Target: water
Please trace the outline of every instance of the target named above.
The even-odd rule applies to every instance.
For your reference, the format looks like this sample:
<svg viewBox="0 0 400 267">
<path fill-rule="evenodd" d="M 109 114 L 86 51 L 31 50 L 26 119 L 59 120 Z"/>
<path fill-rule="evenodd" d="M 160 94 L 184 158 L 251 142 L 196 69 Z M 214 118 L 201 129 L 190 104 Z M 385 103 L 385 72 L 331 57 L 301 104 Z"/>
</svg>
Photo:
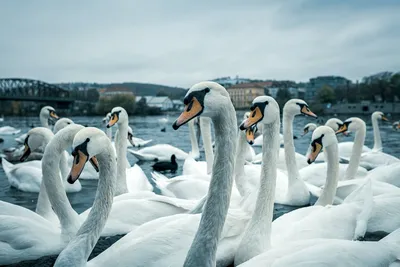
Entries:
<svg viewBox="0 0 400 267">
<path fill-rule="evenodd" d="M 161 132 L 161 128 L 158 120 L 166 116 L 156 116 L 134 117 L 130 117 L 130 125 L 134 132 L 134 136 L 145 140 L 154 139 L 149 145 L 165 143 L 175 146 L 187 152 L 191 150 L 189 131 L 187 126 L 183 126 L 179 130 L 175 131 L 170 127 L 179 114 L 169 114 L 169 122 L 166 126 L 166 132 Z M 5 201 L 22 206 L 31 210 L 35 210 L 37 199 L 37 193 L 30 193 L 19 191 L 10 187 L 6 176 L 2 168 L 0 168 L 0 200 Z M 97 186 L 97 180 L 80 180 L 82 187 L 81 192 L 68 194 L 70 200 L 73 208 L 79 213 L 92 206 Z M 21 133 L 15 136 L 0 136 L 4 141 L 0 146 L 0 150 L 10 147 L 17 146 L 14 138 L 28 131 L 33 126 L 40 126 L 39 118 L 6 117 L 4 122 L 0 123 L 0 127 L 8 125 L 21 129 Z M 398 140 L 400 133 L 393 130 L 390 123 L 380 122 L 381 133 L 384 150 L 385 152 L 400 158 L 400 148 L 398 145 Z M 294 123 L 294 134 L 297 138 L 294 141 L 297 153 L 305 154 L 309 145 L 311 134 L 301 138 L 302 129 L 304 125 L 310 122 L 317 122 L 313 118 L 301 116 L 297 116 Z M 92 126 L 102 128 L 102 117 L 71 117 L 74 122 L 87 126 Z M 148 177 L 151 177 L 152 166 L 153 162 L 137 162 L 134 156 L 128 153 L 128 159 L 132 165 L 136 163 L 141 167 Z M 367 135 L 365 144 L 369 147 L 373 147 L 373 135 L 370 117 L 363 117 L 367 124 Z M 275 205 L 274 217 L 280 216 L 294 208 L 280 205 Z M 166 176 L 171 177 L 182 174 L 182 169 L 183 161 L 178 161 L 179 168 L 176 174 L 166 173 Z M 340 141 L 352 141 L 354 136 L 347 137 L 341 136 Z M 244 112 L 237 112 L 238 123 L 242 120 Z M 103 245 L 99 252 L 109 246 L 112 242 Z M 256 153 L 261 153 L 261 148 L 255 147 Z M 201 159 L 204 160 L 204 152 L 201 152 Z M 34 266 L 30 263 L 25 266 Z M 339 119 L 345 120 L 346 116 Z M 323 118 L 325 122 L 329 118 Z M 154 192 L 159 192 L 156 188 Z"/>
</svg>

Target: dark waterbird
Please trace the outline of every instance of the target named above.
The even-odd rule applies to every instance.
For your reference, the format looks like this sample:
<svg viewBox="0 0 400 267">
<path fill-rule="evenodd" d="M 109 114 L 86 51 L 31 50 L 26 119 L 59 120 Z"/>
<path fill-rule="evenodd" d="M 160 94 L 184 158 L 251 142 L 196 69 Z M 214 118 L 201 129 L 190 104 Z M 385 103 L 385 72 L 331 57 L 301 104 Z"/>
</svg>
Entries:
<svg viewBox="0 0 400 267">
<path fill-rule="evenodd" d="M 169 162 L 157 162 L 151 167 L 156 171 L 160 172 L 162 171 L 166 171 L 170 170 L 170 171 L 175 173 L 178 167 L 178 165 L 176 161 L 176 156 L 173 154 L 171 157 L 171 161 Z"/>
</svg>

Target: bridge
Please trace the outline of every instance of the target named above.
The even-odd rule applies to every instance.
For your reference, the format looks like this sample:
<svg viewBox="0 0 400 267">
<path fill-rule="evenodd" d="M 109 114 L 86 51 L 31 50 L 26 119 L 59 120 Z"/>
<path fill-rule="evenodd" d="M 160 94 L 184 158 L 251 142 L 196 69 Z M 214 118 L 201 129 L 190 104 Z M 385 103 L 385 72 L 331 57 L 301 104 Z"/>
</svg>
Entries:
<svg viewBox="0 0 400 267">
<path fill-rule="evenodd" d="M 71 102 L 75 101 L 78 97 L 73 96 L 72 92 L 61 88 L 55 85 L 50 84 L 40 81 L 31 79 L 11 78 L 7 78 L 5 79 L 0 79 L 0 100 L 30 101 L 64 103 L 64 105 Z"/>
</svg>

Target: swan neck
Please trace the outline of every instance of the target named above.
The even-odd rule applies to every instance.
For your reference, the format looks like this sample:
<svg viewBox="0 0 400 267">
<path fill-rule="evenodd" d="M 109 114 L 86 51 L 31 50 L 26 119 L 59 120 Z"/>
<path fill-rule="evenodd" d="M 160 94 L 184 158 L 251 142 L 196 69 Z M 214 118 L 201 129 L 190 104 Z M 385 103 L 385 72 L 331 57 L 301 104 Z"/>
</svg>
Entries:
<svg viewBox="0 0 400 267">
<path fill-rule="evenodd" d="M 345 179 L 346 180 L 353 179 L 355 176 L 359 166 L 360 161 L 366 133 L 366 129 L 365 122 L 357 132 L 356 131 L 352 153 L 350 159 L 349 164 L 346 170 Z"/>
<path fill-rule="evenodd" d="M 206 117 L 200 117 L 200 125 L 201 133 L 205 155 L 207 166 L 207 173 L 211 175 L 214 158 L 214 154 L 212 144 L 211 123 L 211 119 Z"/>
<path fill-rule="evenodd" d="M 380 132 L 379 125 L 377 118 L 372 118 L 372 122 L 374 137 L 374 143 L 373 150 L 376 151 L 381 151 L 382 149 L 382 143 L 381 136 Z"/>
<path fill-rule="evenodd" d="M 52 207 L 48 196 L 44 182 L 42 181 L 40 188 L 39 195 L 38 193 L 38 198 L 36 207 L 35 212 L 41 216 L 45 218 L 49 218 L 51 213 L 53 213 Z"/>
<path fill-rule="evenodd" d="M 246 183 L 246 179 L 244 170 L 245 160 L 245 152 L 247 148 L 248 144 L 247 143 L 245 131 L 240 131 L 239 129 L 237 144 L 237 150 L 235 158 L 235 169 L 234 173 L 235 181 L 236 186 L 242 198 L 246 197 L 249 192 L 247 192 Z"/>
<path fill-rule="evenodd" d="M 106 128 L 106 132 L 105 130 L 107 136 L 110 140 L 111 142 L 112 140 L 112 127 Z"/>
<path fill-rule="evenodd" d="M 128 125 L 127 121 L 126 123 L 122 123 L 118 124 L 118 136 L 116 136 L 116 140 L 117 160 L 117 183 L 115 192 L 116 196 L 123 194 L 128 192 L 126 179 L 127 157 L 126 159 L 127 145 Z"/>
<path fill-rule="evenodd" d="M 332 205 L 335 197 L 339 178 L 339 161 L 338 146 L 336 141 L 336 143 L 326 147 L 325 150 L 325 155 L 327 163 L 327 176 L 325 184 L 322 192 L 315 205 L 322 205 L 320 206 Z"/>
<path fill-rule="evenodd" d="M 60 177 L 60 173 L 58 168 L 61 156 L 65 149 L 73 145 L 72 144 L 73 138 L 75 134 L 70 131 L 66 132 L 58 133 L 50 142 L 46 147 L 42 160 L 42 173 L 43 177 L 42 182 L 43 182 L 47 192 L 49 200 L 61 224 L 62 233 L 68 236 L 73 236 L 80 226 L 78 215 L 73 209 L 66 194 L 63 183 Z"/>
<path fill-rule="evenodd" d="M 48 123 L 48 118 L 46 116 L 42 115 L 39 116 L 42 127 L 44 127 L 50 129 L 50 127 Z"/>
<path fill-rule="evenodd" d="M 61 154 L 60 164 L 59 165 L 61 172 L 61 177 L 63 181 L 66 181 L 67 177 L 69 174 L 68 160 L 67 156 L 67 152 L 65 151 L 64 150 Z"/>
<path fill-rule="evenodd" d="M 55 265 L 64 266 L 65 262 L 69 262 L 69 266 L 77 266 L 77 264 L 71 265 L 72 261 L 82 261 L 86 262 L 98 240 L 108 218 L 112 206 L 116 182 L 116 176 L 117 172 L 116 165 L 116 156 L 110 142 L 108 143 L 102 153 L 96 155 L 99 165 L 99 180 L 94 202 L 91 210 L 87 218 L 78 231 L 75 237 L 70 241 L 68 245 L 60 254 Z"/>
<path fill-rule="evenodd" d="M 277 173 L 277 152 L 280 146 L 279 139 L 280 120 L 278 115 L 276 121 L 270 124 L 264 124 L 263 129 L 263 140 L 262 155 L 263 159 L 261 169 L 260 185 L 254 211 L 251 219 L 246 229 L 238 250 L 237 258 L 235 256 L 235 265 L 240 264 L 265 251 L 270 247 L 270 238 L 273 215 L 275 192 Z"/>
<path fill-rule="evenodd" d="M 288 189 L 290 189 L 290 185 L 294 184 L 296 181 L 300 176 L 299 171 L 297 167 L 297 164 L 295 154 L 295 148 L 293 138 L 293 124 L 294 116 L 290 114 L 287 114 L 284 109 L 283 120 L 283 133 L 284 143 L 285 159 L 288 175 Z"/>
<path fill-rule="evenodd" d="M 213 121 L 215 132 L 216 148 L 212 174 L 206 202 L 201 217 L 199 226 L 184 263 L 184 267 L 212 266 L 216 266 L 216 257 L 217 247 L 228 211 L 233 181 L 234 163 L 234 158 L 236 150 L 236 140 L 237 125 L 236 114 L 230 99 L 228 98 L 224 101 L 219 103 L 221 109 L 218 116 L 214 117 Z"/>
<path fill-rule="evenodd" d="M 195 131 L 194 120 L 190 120 L 192 121 L 189 121 L 189 131 L 191 144 L 192 150 L 191 149 L 191 154 L 194 158 L 198 158 L 200 153 L 199 154 L 199 149 L 198 142 Z"/>
</svg>

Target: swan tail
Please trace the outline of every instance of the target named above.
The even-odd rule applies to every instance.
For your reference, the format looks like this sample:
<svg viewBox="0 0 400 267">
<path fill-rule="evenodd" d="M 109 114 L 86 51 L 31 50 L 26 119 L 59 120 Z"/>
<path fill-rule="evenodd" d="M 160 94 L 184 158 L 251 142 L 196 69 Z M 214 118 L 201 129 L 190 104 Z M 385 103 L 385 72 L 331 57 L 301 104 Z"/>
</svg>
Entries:
<svg viewBox="0 0 400 267">
<path fill-rule="evenodd" d="M 207 198 L 207 193 L 206 195 L 202 197 L 193 209 L 188 212 L 190 214 L 197 214 L 202 213 L 203 209 L 204 206 Z"/>
<path fill-rule="evenodd" d="M 364 236 L 367 230 L 367 225 L 372 213 L 372 210 L 374 205 L 371 179 L 367 178 L 364 184 L 363 184 L 349 195 L 342 203 L 358 202 L 362 201 L 362 205 L 360 213 L 358 214 L 354 236 L 354 240 L 358 240 Z"/>
<path fill-rule="evenodd" d="M 157 187 L 161 192 L 162 195 L 170 197 L 176 198 L 175 194 L 169 190 L 167 188 L 169 179 L 165 176 L 160 173 L 156 172 L 152 172 L 151 175 L 152 175 L 151 179 Z"/>
<path fill-rule="evenodd" d="M 9 162 L 4 158 L 3 157 L 1 161 L 2 163 L 2 167 L 4 171 L 6 174 L 11 172 L 14 166 L 15 165 Z"/>
</svg>

